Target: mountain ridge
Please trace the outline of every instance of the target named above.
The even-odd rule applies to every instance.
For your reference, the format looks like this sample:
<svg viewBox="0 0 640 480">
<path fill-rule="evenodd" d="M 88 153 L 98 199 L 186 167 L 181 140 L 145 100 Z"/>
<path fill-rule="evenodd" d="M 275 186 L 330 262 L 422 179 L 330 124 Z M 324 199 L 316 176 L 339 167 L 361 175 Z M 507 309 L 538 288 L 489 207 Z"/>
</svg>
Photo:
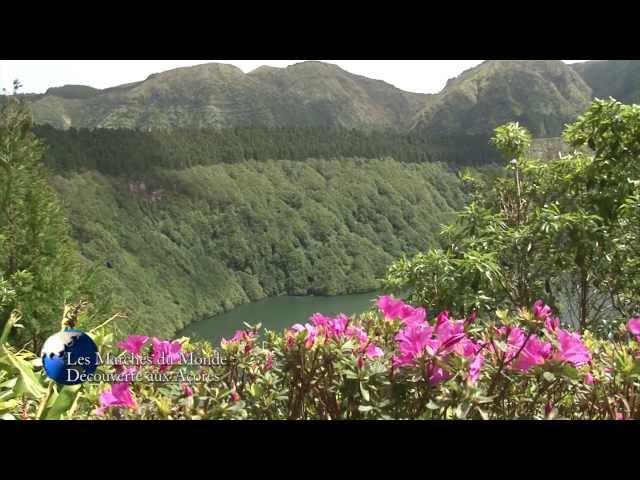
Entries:
<svg viewBox="0 0 640 480">
<path fill-rule="evenodd" d="M 339 127 L 351 129 L 411 132 L 440 141 L 444 138 L 489 137 L 496 125 L 517 120 L 539 137 L 554 137 L 560 134 L 565 125 L 579 116 L 594 97 L 611 95 L 623 101 L 640 101 L 640 61 L 594 61 L 569 65 L 559 60 L 487 60 L 449 80 L 438 94 L 424 94 L 404 91 L 386 82 L 351 73 L 334 64 L 316 61 L 303 61 L 281 68 L 264 65 L 246 73 L 234 65 L 213 62 L 151 74 L 144 80 L 103 89 L 74 85 L 51 88 L 44 94 L 26 96 L 31 104 L 36 123 L 49 124 L 57 128 L 117 128 L 150 129 L 230 127 L 253 125 L 272 127 Z"/>
</svg>

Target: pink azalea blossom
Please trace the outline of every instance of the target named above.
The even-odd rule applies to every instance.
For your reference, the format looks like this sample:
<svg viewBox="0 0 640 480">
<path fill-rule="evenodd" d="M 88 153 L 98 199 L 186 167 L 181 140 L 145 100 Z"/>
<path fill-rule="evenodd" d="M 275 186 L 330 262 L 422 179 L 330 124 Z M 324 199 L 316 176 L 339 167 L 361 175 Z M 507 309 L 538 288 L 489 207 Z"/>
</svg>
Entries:
<svg viewBox="0 0 640 480">
<path fill-rule="evenodd" d="M 264 369 L 265 371 L 268 370 L 272 369 L 273 365 L 273 355 L 269 353 L 267 356 L 267 357 Z"/>
<path fill-rule="evenodd" d="M 447 323 L 449 320 L 449 312 L 445 310 L 445 311 L 439 313 L 436 318 L 436 327 L 442 324 L 443 323 Z"/>
<path fill-rule="evenodd" d="M 237 330 L 234 334 L 231 339 L 227 340 L 222 338 L 221 344 L 235 343 L 243 341 L 250 341 L 255 337 L 255 333 L 251 331 L 241 330 Z"/>
<path fill-rule="evenodd" d="M 480 376 L 481 368 L 484 362 L 484 356 L 481 352 L 474 357 L 474 358 L 470 365 L 469 372 L 469 384 L 475 384 Z"/>
<path fill-rule="evenodd" d="M 584 380 L 585 384 L 589 385 L 593 385 L 594 384 L 594 380 L 593 376 L 589 371 L 585 376 Z"/>
<path fill-rule="evenodd" d="M 542 300 L 538 300 L 534 303 L 532 311 L 534 316 L 540 320 L 544 320 L 548 318 L 551 314 L 551 307 L 547 306 Z"/>
<path fill-rule="evenodd" d="M 428 380 L 430 385 L 436 385 L 450 378 L 450 373 L 440 367 L 436 367 L 432 365 L 427 367 L 428 368 L 427 373 Z"/>
<path fill-rule="evenodd" d="M 349 320 L 349 318 L 344 314 L 340 314 L 333 319 L 329 321 L 329 326 L 330 330 L 333 336 L 339 337 L 345 333 Z"/>
<path fill-rule="evenodd" d="M 364 343 L 368 342 L 368 336 L 365 330 L 360 327 L 356 326 L 348 326 L 345 332 L 345 336 L 357 339 L 359 343 Z"/>
<path fill-rule="evenodd" d="M 387 320 L 394 320 L 400 317 L 402 310 L 405 305 L 402 300 L 396 299 L 392 296 L 388 295 L 383 295 L 385 296 L 380 296 L 376 302 L 380 312 L 384 315 Z"/>
<path fill-rule="evenodd" d="M 182 387 L 183 394 L 185 397 L 189 397 L 193 396 L 193 392 L 192 388 L 186 383 L 184 383 L 180 386 Z"/>
<path fill-rule="evenodd" d="M 640 317 L 635 317 L 628 320 L 627 327 L 630 333 L 637 336 L 640 335 Z"/>
<path fill-rule="evenodd" d="M 590 362 L 592 358 L 589 350 L 582 341 L 579 334 L 569 332 L 563 329 L 558 329 L 557 333 L 557 337 L 560 344 L 560 349 L 556 356 L 558 360 L 569 362 L 575 366 L 580 366 Z"/>
<path fill-rule="evenodd" d="M 314 313 L 309 319 L 314 326 L 319 327 L 328 327 L 329 323 L 333 320 L 332 319 L 323 315 L 319 313 Z"/>
<path fill-rule="evenodd" d="M 545 329 L 550 332 L 555 332 L 559 326 L 559 319 L 558 317 L 554 317 L 548 316 L 545 320 Z"/>
<path fill-rule="evenodd" d="M 383 356 L 384 354 L 383 350 L 379 347 L 371 343 L 367 347 L 366 351 L 366 355 L 370 358 L 375 358 Z"/>
<path fill-rule="evenodd" d="M 434 353 L 440 343 L 436 340 L 432 339 L 433 328 L 426 324 L 424 325 L 414 324 L 406 327 L 398 332 L 395 338 L 399 345 L 400 355 L 395 357 L 394 364 L 401 365 L 412 364 L 416 358 L 420 358 L 428 345 Z"/>
<path fill-rule="evenodd" d="M 426 310 L 423 308 L 417 308 L 409 307 L 402 312 L 402 322 L 406 325 L 418 323 L 424 323 L 426 318 Z"/>
<path fill-rule="evenodd" d="M 161 370 L 166 370 L 171 365 L 179 362 L 181 357 L 180 354 L 182 346 L 179 341 L 162 341 L 154 337 L 152 340 L 152 363 L 161 366 Z"/>
<path fill-rule="evenodd" d="M 137 356 L 139 356 L 142 348 L 145 345 L 149 338 L 148 336 L 134 335 L 130 335 L 123 341 L 118 342 L 117 345 L 120 348 Z"/>
<path fill-rule="evenodd" d="M 307 335 L 305 343 L 305 347 L 308 349 L 312 348 L 315 342 L 318 332 L 318 328 L 308 323 L 304 325 L 307 332 Z"/>
<path fill-rule="evenodd" d="M 252 331 L 244 330 L 237 330 L 232 337 L 228 340 L 224 338 L 221 339 L 220 345 L 224 348 L 229 345 L 239 345 L 244 342 L 244 347 L 243 352 L 246 354 L 250 352 L 253 347 L 253 341 L 256 337 L 256 333 Z"/>
<path fill-rule="evenodd" d="M 545 405 L 544 410 L 545 408 L 545 416 L 547 416 L 547 417 L 551 414 L 553 410 L 553 406 L 551 402 L 547 402 Z"/>
<path fill-rule="evenodd" d="M 477 310 L 473 309 L 467 317 L 465 321 L 466 324 L 470 324 L 474 323 L 477 318 Z"/>
<path fill-rule="evenodd" d="M 521 352 L 513 362 L 513 368 L 524 372 L 535 366 L 544 364 L 546 360 L 549 356 L 552 348 L 550 344 L 541 341 L 536 336 L 531 335 L 524 347 L 520 350 L 524 339 L 519 344 L 513 345 L 512 352 L 510 352 L 514 355 L 519 351 Z"/>
<path fill-rule="evenodd" d="M 402 300 L 396 299 L 391 296 L 382 296 L 378 298 L 377 304 L 380 312 L 384 315 L 387 320 L 392 320 L 399 319 L 407 325 L 414 323 L 424 323 L 426 316 L 426 311 L 423 307 L 416 308 L 403 302 Z"/>
<path fill-rule="evenodd" d="M 507 334 L 507 354 L 506 361 L 510 363 L 511 368 L 525 372 L 537 365 L 542 365 L 550 355 L 552 347 L 551 344 L 543 342 L 534 335 L 527 336 L 523 330 L 518 327 L 507 329 L 502 327 L 498 330 L 503 334 Z"/>
<path fill-rule="evenodd" d="M 137 408 L 137 404 L 130 391 L 128 383 L 118 383 L 111 386 L 111 388 L 102 392 L 99 398 L 100 404 L 100 408 L 96 409 L 95 413 L 98 415 L 103 415 L 106 410 L 113 407 L 126 408 Z"/>
</svg>

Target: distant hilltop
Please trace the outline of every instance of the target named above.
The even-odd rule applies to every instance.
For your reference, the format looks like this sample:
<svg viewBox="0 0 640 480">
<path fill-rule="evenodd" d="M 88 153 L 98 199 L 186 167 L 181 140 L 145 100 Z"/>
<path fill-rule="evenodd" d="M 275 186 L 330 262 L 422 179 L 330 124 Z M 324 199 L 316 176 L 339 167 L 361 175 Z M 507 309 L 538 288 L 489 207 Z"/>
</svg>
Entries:
<svg viewBox="0 0 640 480">
<path fill-rule="evenodd" d="M 151 75 L 144 80 L 102 90 L 80 85 L 68 85 L 49 89 L 44 95 L 28 95 L 36 121 L 59 128 L 115 128 L 160 129 L 181 127 L 286 126 L 342 127 L 367 130 L 390 129 L 402 132 L 411 131 L 429 137 L 490 134 L 495 127 L 508 121 L 519 121 L 537 137 L 551 138 L 559 136 L 564 126 L 583 112 L 594 97 L 613 97 L 627 103 L 640 101 L 640 61 L 597 61 L 568 65 L 558 60 L 489 60 L 448 81 L 443 91 L 433 95 L 406 92 L 387 83 L 350 73 L 333 64 L 311 61 L 298 63 L 285 68 L 262 66 L 246 74 L 234 65 L 212 63 L 175 69 Z"/>
</svg>

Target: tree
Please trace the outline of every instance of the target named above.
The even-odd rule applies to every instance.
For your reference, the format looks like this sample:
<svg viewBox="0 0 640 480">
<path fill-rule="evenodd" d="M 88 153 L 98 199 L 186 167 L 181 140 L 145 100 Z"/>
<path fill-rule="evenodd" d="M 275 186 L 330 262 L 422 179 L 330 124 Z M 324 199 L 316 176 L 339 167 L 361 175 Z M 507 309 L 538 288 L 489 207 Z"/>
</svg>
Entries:
<svg viewBox="0 0 640 480">
<path fill-rule="evenodd" d="M 640 303 L 640 278 L 635 267 L 640 264 L 640 250 L 637 246 L 640 229 L 640 216 L 637 212 L 640 198 L 640 105 L 626 106 L 612 100 L 596 100 L 585 114 L 565 130 L 564 139 L 578 150 L 552 162 L 526 158 L 530 140 L 530 134 L 515 122 L 497 128 L 492 143 L 499 148 L 509 162 L 507 169 L 497 176 L 463 176 L 471 190 L 471 201 L 442 232 L 448 247 L 398 262 L 389 270 L 387 285 L 398 290 L 409 289 L 413 300 L 435 309 L 449 308 L 458 314 L 466 314 L 472 308 L 517 308 L 543 297 L 580 329 L 607 330 L 618 315 L 636 314 Z"/>
<path fill-rule="evenodd" d="M 0 112 L 0 277 L 15 293 L 11 300 L 0 306 L 0 329 L 4 326 L 13 310 L 19 310 L 22 316 L 24 328 L 20 340 L 31 340 L 33 349 L 37 349 L 44 336 L 54 331 L 59 324 L 65 302 L 71 295 L 71 290 L 78 285 L 73 251 L 67 235 L 67 226 L 55 196 L 48 184 L 46 172 L 41 162 L 43 154 L 43 144 L 31 133 L 32 121 L 28 107 L 13 96 Z"/>
</svg>

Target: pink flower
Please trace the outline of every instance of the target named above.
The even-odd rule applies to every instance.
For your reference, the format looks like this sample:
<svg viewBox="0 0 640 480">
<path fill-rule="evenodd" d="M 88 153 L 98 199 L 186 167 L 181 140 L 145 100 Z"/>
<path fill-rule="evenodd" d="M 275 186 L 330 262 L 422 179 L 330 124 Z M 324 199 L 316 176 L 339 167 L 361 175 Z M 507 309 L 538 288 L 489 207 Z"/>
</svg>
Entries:
<svg viewBox="0 0 640 480">
<path fill-rule="evenodd" d="M 193 396 L 193 391 L 192 389 L 188 384 L 184 383 L 180 386 L 182 387 L 183 394 L 185 397 L 189 397 Z"/>
<path fill-rule="evenodd" d="M 98 415 L 103 415 L 106 410 L 112 407 L 129 408 L 137 408 L 137 404 L 130 391 L 128 383 L 116 383 L 109 389 L 102 392 L 99 398 L 100 404 L 100 408 L 96 409 L 95 413 Z"/>
<path fill-rule="evenodd" d="M 319 313 L 315 313 L 309 318 L 313 325 L 317 326 L 318 327 L 327 327 L 331 321 L 332 319 L 323 315 Z"/>
<path fill-rule="evenodd" d="M 391 296 L 382 296 L 378 298 L 377 304 L 380 312 L 384 314 L 385 318 L 389 320 L 401 319 L 405 324 L 418 323 L 424 322 L 426 315 L 426 310 L 423 308 L 415 308 L 410 305 L 405 304 L 402 300 L 396 299 Z"/>
<path fill-rule="evenodd" d="M 273 365 L 273 356 L 270 352 L 267 356 L 267 357 L 264 369 L 265 371 L 268 370 L 272 369 Z"/>
<path fill-rule="evenodd" d="M 550 332 L 555 332 L 559 326 L 559 318 L 557 317 L 551 318 L 553 317 L 549 316 L 545 319 L 545 329 Z"/>
<path fill-rule="evenodd" d="M 366 350 L 366 355 L 370 358 L 374 358 L 379 357 L 384 355 L 384 354 L 383 350 L 379 347 L 371 343 L 372 344 L 369 344 Z"/>
<path fill-rule="evenodd" d="M 399 345 L 400 355 L 394 358 L 394 364 L 401 365 L 412 364 L 416 358 L 421 357 L 427 346 L 431 347 L 433 354 L 439 345 L 437 340 L 432 339 L 433 328 L 427 324 L 422 325 L 416 324 L 412 324 L 399 331 L 395 338 Z"/>
<path fill-rule="evenodd" d="M 161 371 L 166 370 L 171 365 L 180 361 L 181 344 L 177 340 L 172 342 L 168 341 L 162 341 L 154 337 L 152 340 L 152 363 L 161 366 Z"/>
<path fill-rule="evenodd" d="M 427 367 L 427 374 L 430 385 L 436 385 L 450 378 L 450 373 L 444 370 L 443 368 L 431 365 Z"/>
<path fill-rule="evenodd" d="M 576 366 L 580 366 L 590 362 L 592 358 L 589 350 L 581 340 L 580 335 L 568 331 L 563 329 L 558 329 L 557 333 L 557 337 L 560 344 L 560 351 L 556 354 L 557 360 L 566 361 Z"/>
<path fill-rule="evenodd" d="M 246 355 L 253 347 L 253 341 L 256 336 L 255 332 L 251 331 L 243 330 L 237 330 L 234 334 L 232 338 L 228 340 L 224 338 L 221 339 L 220 345 L 224 348 L 228 345 L 239 345 L 244 342 L 244 347 L 243 351 Z"/>
<path fill-rule="evenodd" d="M 470 324 L 474 323 L 477 318 L 477 310 L 473 309 L 467 317 L 465 321 L 465 324 Z"/>
<path fill-rule="evenodd" d="M 616 417 L 615 420 L 624 420 L 625 418 L 624 414 L 621 412 L 617 412 L 615 413 Z"/>
<path fill-rule="evenodd" d="M 137 356 L 139 356 L 142 348 L 149 338 L 150 337 L 138 335 L 129 335 L 126 340 L 118 342 L 117 345 L 120 348 Z"/>
<path fill-rule="evenodd" d="M 364 343 L 368 342 L 368 336 L 365 330 L 360 327 L 354 325 L 347 327 L 345 334 L 348 337 L 357 339 L 359 343 Z"/>
<path fill-rule="evenodd" d="M 308 349 L 312 348 L 315 342 L 318 330 L 317 328 L 307 323 L 306 325 L 305 323 L 305 328 L 307 332 L 306 342 L 305 343 L 305 347 Z"/>
<path fill-rule="evenodd" d="M 437 315 L 436 320 L 436 327 L 437 327 L 441 324 L 449 321 L 449 312 L 445 310 Z"/>
<path fill-rule="evenodd" d="M 484 362 L 484 356 L 481 352 L 474 357 L 474 359 L 470 365 L 469 374 L 469 383 L 474 384 L 476 383 L 480 375 L 481 368 Z"/>
<path fill-rule="evenodd" d="M 547 305 L 541 300 L 537 300 L 534 304 L 532 309 L 534 316 L 540 320 L 545 320 L 551 313 L 551 308 Z"/>
<path fill-rule="evenodd" d="M 629 320 L 627 324 L 627 327 L 630 333 L 634 335 L 640 335 L 640 317 L 634 317 Z"/>
<path fill-rule="evenodd" d="M 508 334 L 507 339 L 507 355 L 506 360 L 511 363 L 511 368 L 525 372 L 537 365 L 542 365 L 551 354 L 551 344 L 543 342 L 534 335 L 527 337 L 523 330 L 517 327 L 506 329 L 503 327 L 498 330 L 503 334 Z"/>
<path fill-rule="evenodd" d="M 525 372 L 534 366 L 544 364 L 551 352 L 551 344 L 543 342 L 533 335 L 529 339 L 519 355 L 515 360 L 512 368 Z M 514 345 L 512 352 L 515 355 L 520 349 L 522 342 L 517 345 Z"/>
<path fill-rule="evenodd" d="M 458 321 L 450 320 L 448 316 L 447 312 L 439 314 L 436 320 L 435 334 L 445 341 L 448 337 L 455 335 L 462 334 L 464 333 L 464 321 Z"/>
<path fill-rule="evenodd" d="M 426 310 L 423 308 L 415 308 L 407 306 L 408 308 L 404 309 L 402 313 L 402 322 L 406 325 L 418 323 L 424 323 L 426 318 Z"/>
<path fill-rule="evenodd" d="M 239 402 L 241 399 L 240 395 L 234 390 L 231 394 L 231 400 L 235 403 Z"/>
<path fill-rule="evenodd" d="M 593 385 L 594 384 L 594 380 L 593 375 L 589 372 L 588 372 L 585 377 L 584 380 L 585 384 L 589 385 Z"/>
<path fill-rule="evenodd" d="M 545 404 L 544 410 L 545 408 L 545 416 L 547 416 L 547 417 L 551 414 L 553 410 L 553 406 L 550 401 Z"/>
<path fill-rule="evenodd" d="M 454 348 L 457 345 L 467 336 L 463 333 L 459 333 L 447 337 L 446 339 L 440 339 L 441 343 L 438 349 L 438 351 L 444 354 L 450 353 Z"/>
<path fill-rule="evenodd" d="M 298 324 L 294 324 L 290 329 L 288 333 L 287 344 L 288 347 L 293 347 L 294 341 L 290 335 L 296 335 L 303 331 L 306 332 L 305 339 L 305 348 L 310 349 L 314 345 L 317 334 L 319 328 L 308 323 L 304 325 Z"/>
<path fill-rule="evenodd" d="M 383 295 L 385 296 L 380 296 L 376 302 L 380 312 L 384 315 L 386 319 L 393 320 L 399 318 L 405 303 L 401 300 L 396 299 L 392 296 L 388 295 Z"/>
<path fill-rule="evenodd" d="M 345 314 L 340 314 L 333 319 L 329 321 L 329 328 L 332 335 L 338 337 L 344 334 L 346 330 L 349 319 Z"/>
</svg>

